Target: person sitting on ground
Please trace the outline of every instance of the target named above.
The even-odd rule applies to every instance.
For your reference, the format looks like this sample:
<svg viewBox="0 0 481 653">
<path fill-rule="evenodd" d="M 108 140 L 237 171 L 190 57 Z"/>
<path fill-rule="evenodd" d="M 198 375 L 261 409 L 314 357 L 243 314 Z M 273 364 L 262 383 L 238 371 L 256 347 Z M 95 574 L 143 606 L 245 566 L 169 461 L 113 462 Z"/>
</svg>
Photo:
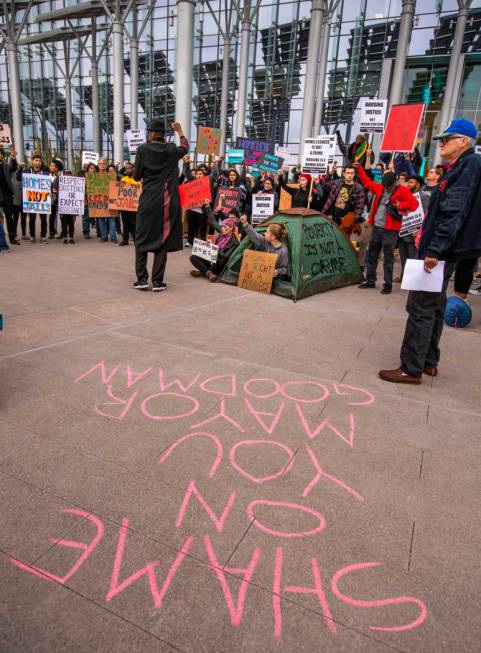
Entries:
<svg viewBox="0 0 481 653">
<path fill-rule="evenodd" d="M 363 222 L 363 212 L 365 201 L 365 196 L 363 188 L 361 184 L 355 181 L 355 168 L 349 164 L 343 171 L 343 179 L 334 181 L 331 191 L 324 206 L 323 211 L 326 215 L 331 216 L 332 220 L 340 227 L 342 231 L 348 238 L 353 231 L 360 233 L 361 229 L 359 225 Z"/>
<path fill-rule="evenodd" d="M 241 215 L 241 223 L 246 233 L 246 237 L 257 247 L 262 251 L 277 254 L 273 277 L 278 278 L 283 280 L 288 278 L 289 253 L 286 241 L 287 237 L 287 232 L 283 224 L 275 223 L 270 223 L 267 228 L 263 236 L 255 231 L 253 227 L 247 222 L 247 216 Z"/>
<path fill-rule="evenodd" d="M 234 233 L 236 225 L 235 221 L 230 218 L 225 219 L 221 226 L 214 214 L 210 205 L 210 200 L 206 200 L 204 204 L 208 212 L 212 224 L 219 235 L 217 240 L 218 252 L 216 263 L 212 263 L 196 255 L 191 255 L 190 260 L 195 269 L 190 272 L 191 276 L 196 277 L 205 277 L 211 282 L 215 282 L 221 274 L 231 255 L 237 247 L 239 242 Z"/>
</svg>

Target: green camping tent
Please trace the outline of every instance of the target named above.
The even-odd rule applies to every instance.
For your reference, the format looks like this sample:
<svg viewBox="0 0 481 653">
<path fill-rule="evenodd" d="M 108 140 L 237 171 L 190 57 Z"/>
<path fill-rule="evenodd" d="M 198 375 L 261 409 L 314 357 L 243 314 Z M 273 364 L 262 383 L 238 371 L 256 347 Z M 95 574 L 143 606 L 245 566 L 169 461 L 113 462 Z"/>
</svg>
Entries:
<svg viewBox="0 0 481 653">
<path fill-rule="evenodd" d="M 294 208 L 280 211 L 264 221 L 256 230 L 263 233 L 270 222 L 284 223 L 288 233 L 289 261 L 289 280 L 273 280 L 272 292 L 281 296 L 296 300 L 332 289 L 362 282 L 364 278 L 360 268 L 356 254 L 349 240 L 331 219 L 313 210 L 304 208 Z M 243 254 L 246 248 L 254 248 L 253 244 L 245 238 L 231 256 L 228 263 L 221 276 L 220 281 L 232 285 L 237 285 Z"/>
</svg>

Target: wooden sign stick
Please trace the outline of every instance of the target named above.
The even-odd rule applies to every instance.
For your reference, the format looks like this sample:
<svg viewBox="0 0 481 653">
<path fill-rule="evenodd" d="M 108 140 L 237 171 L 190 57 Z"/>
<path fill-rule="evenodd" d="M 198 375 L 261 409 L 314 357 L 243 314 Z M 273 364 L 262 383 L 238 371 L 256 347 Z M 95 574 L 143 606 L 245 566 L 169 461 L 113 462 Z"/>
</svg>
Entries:
<svg viewBox="0 0 481 653">
<path fill-rule="evenodd" d="M 311 179 L 309 195 L 308 199 L 308 203 L 307 208 L 310 208 L 310 206 L 312 199 L 312 192 L 314 180 L 313 176 Z"/>
</svg>

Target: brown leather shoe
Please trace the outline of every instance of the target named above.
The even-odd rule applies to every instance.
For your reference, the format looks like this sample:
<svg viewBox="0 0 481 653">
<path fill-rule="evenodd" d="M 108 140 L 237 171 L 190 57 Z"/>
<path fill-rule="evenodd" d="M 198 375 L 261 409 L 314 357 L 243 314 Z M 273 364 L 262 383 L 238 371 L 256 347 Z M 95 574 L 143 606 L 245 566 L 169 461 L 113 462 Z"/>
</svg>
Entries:
<svg viewBox="0 0 481 653">
<path fill-rule="evenodd" d="M 382 370 L 378 373 L 381 379 L 392 383 L 398 383 L 418 385 L 421 383 L 421 377 L 416 377 L 409 375 L 403 371 L 401 367 L 393 370 Z"/>
<path fill-rule="evenodd" d="M 206 274 L 207 277 L 210 282 L 213 283 L 217 281 L 218 277 L 219 276 L 210 271 L 209 270 Z"/>
<path fill-rule="evenodd" d="M 423 369 L 423 373 L 432 377 L 436 377 L 439 373 L 438 368 L 436 367 L 426 367 Z"/>
<path fill-rule="evenodd" d="M 201 272 L 198 270 L 191 270 L 190 273 L 191 276 L 197 278 L 203 276 Z"/>
</svg>

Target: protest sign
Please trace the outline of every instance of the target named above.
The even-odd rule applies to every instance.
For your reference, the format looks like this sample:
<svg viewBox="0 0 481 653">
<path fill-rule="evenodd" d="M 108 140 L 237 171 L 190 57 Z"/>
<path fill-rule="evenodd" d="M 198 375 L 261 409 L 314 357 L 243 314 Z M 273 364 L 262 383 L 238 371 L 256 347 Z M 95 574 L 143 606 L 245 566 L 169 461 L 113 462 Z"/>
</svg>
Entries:
<svg viewBox="0 0 481 653">
<path fill-rule="evenodd" d="M 385 128 L 382 141 L 380 148 L 380 152 L 409 152 L 414 150 L 415 145 L 422 118 L 425 104 L 406 104 L 404 105 L 395 105 L 391 107 Z"/>
<path fill-rule="evenodd" d="M 86 175 L 88 209 L 89 217 L 99 218 L 114 217 L 118 217 L 118 211 L 109 210 L 109 190 L 110 182 L 116 180 L 114 172 L 91 172 Z"/>
<path fill-rule="evenodd" d="M 8 146 L 12 145 L 11 133 L 10 126 L 7 124 L 0 124 L 0 146 L 4 146 L 8 147 Z"/>
<path fill-rule="evenodd" d="M 237 164 L 241 165 L 243 163 L 244 159 L 244 150 L 242 149 L 232 149 L 228 151 L 227 152 L 227 162 L 231 164 L 237 165 Z"/>
<path fill-rule="evenodd" d="M 192 249 L 192 254 L 197 256 L 212 263 L 216 263 L 217 259 L 219 247 L 212 242 L 206 241 L 200 239 L 194 238 Z"/>
<path fill-rule="evenodd" d="M 206 200 L 211 200 L 212 198 L 210 181 L 209 177 L 202 177 L 189 182 L 179 185 L 179 192 L 181 205 L 182 209 L 187 210 L 196 207 L 202 206 Z"/>
<path fill-rule="evenodd" d="M 382 133 L 384 129 L 387 107 L 387 100 L 374 100 L 366 98 L 362 98 L 360 105 L 360 109 L 361 113 L 360 118 L 360 131 L 370 133 Z"/>
<path fill-rule="evenodd" d="M 81 177 L 61 175 L 58 179 L 59 184 L 58 189 L 58 211 L 59 215 L 82 215 L 84 212 L 85 188 L 85 178 Z"/>
<path fill-rule="evenodd" d="M 304 147 L 302 159 L 302 171 L 310 173 L 318 173 L 325 174 L 328 170 L 334 159 L 337 137 L 334 135 L 325 135 L 314 138 L 306 138 L 304 141 Z"/>
<path fill-rule="evenodd" d="M 109 209 L 112 210 L 132 212 L 136 212 L 138 209 L 140 196 L 142 191 L 142 187 L 141 184 L 133 184 L 126 182 L 119 182 L 111 180 L 109 184 Z"/>
<path fill-rule="evenodd" d="M 424 220 L 424 211 L 422 206 L 421 199 L 419 193 L 414 194 L 419 203 L 418 208 L 414 211 L 407 213 L 403 218 L 401 228 L 399 234 L 400 238 L 414 233 L 420 229 Z"/>
<path fill-rule="evenodd" d="M 260 222 L 273 215 L 274 211 L 274 194 L 264 194 L 258 193 L 252 195 L 252 224 L 257 224 Z"/>
<path fill-rule="evenodd" d="M 290 156 L 290 152 L 289 148 L 286 147 L 276 146 L 275 151 L 275 155 L 282 158 L 286 162 L 287 162 Z"/>
<path fill-rule="evenodd" d="M 268 153 L 272 152 L 272 146 L 271 142 L 262 140 L 245 138 L 243 137 L 236 137 L 236 148 L 244 150 L 244 163 L 247 165 L 257 164 L 261 155 L 264 153 Z"/>
<path fill-rule="evenodd" d="M 128 145 L 128 150 L 131 155 L 135 155 L 137 150 L 139 146 L 145 143 L 146 139 L 145 130 L 143 129 L 136 130 L 128 130 L 126 133 L 126 138 Z"/>
<path fill-rule="evenodd" d="M 32 213 L 51 214 L 51 180 L 49 175 L 23 173 L 22 178 L 22 209 L 24 213 Z"/>
<path fill-rule="evenodd" d="M 96 165 L 98 164 L 99 158 L 99 153 L 92 151 L 83 151 L 82 154 L 82 167 L 87 164 L 92 163 Z"/>
<path fill-rule="evenodd" d="M 282 166 L 284 160 L 281 157 L 267 153 L 265 153 L 260 156 L 258 164 L 259 170 L 267 172 L 273 174 L 277 174 L 281 170 Z"/>
<path fill-rule="evenodd" d="M 292 208 L 292 196 L 288 192 L 281 188 L 279 203 L 279 211 L 286 209 Z M 300 184 L 288 184 L 288 187 L 291 188 L 298 189 Z"/>
<path fill-rule="evenodd" d="M 226 215 L 228 215 L 229 211 L 233 209 L 238 210 L 241 202 L 241 192 L 238 188 L 226 187 L 219 187 L 215 203 L 215 211 L 222 211 Z"/>
<path fill-rule="evenodd" d="M 222 130 L 219 128 L 214 128 L 202 126 L 199 126 L 198 130 L 197 151 L 198 154 L 207 154 L 218 155 L 220 150 L 220 146 L 222 134 Z"/>
<path fill-rule="evenodd" d="M 476 145 L 474 149 L 475 149 L 475 154 L 480 155 L 481 155 L 481 145 Z"/>
<path fill-rule="evenodd" d="M 270 294 L 272 286 L 273 275 L 278 254 L 276 254 L 246 249 L 243 255 L 242 263 L 238 281 L 238 287 L 266 294 Z"/>
</svg>

